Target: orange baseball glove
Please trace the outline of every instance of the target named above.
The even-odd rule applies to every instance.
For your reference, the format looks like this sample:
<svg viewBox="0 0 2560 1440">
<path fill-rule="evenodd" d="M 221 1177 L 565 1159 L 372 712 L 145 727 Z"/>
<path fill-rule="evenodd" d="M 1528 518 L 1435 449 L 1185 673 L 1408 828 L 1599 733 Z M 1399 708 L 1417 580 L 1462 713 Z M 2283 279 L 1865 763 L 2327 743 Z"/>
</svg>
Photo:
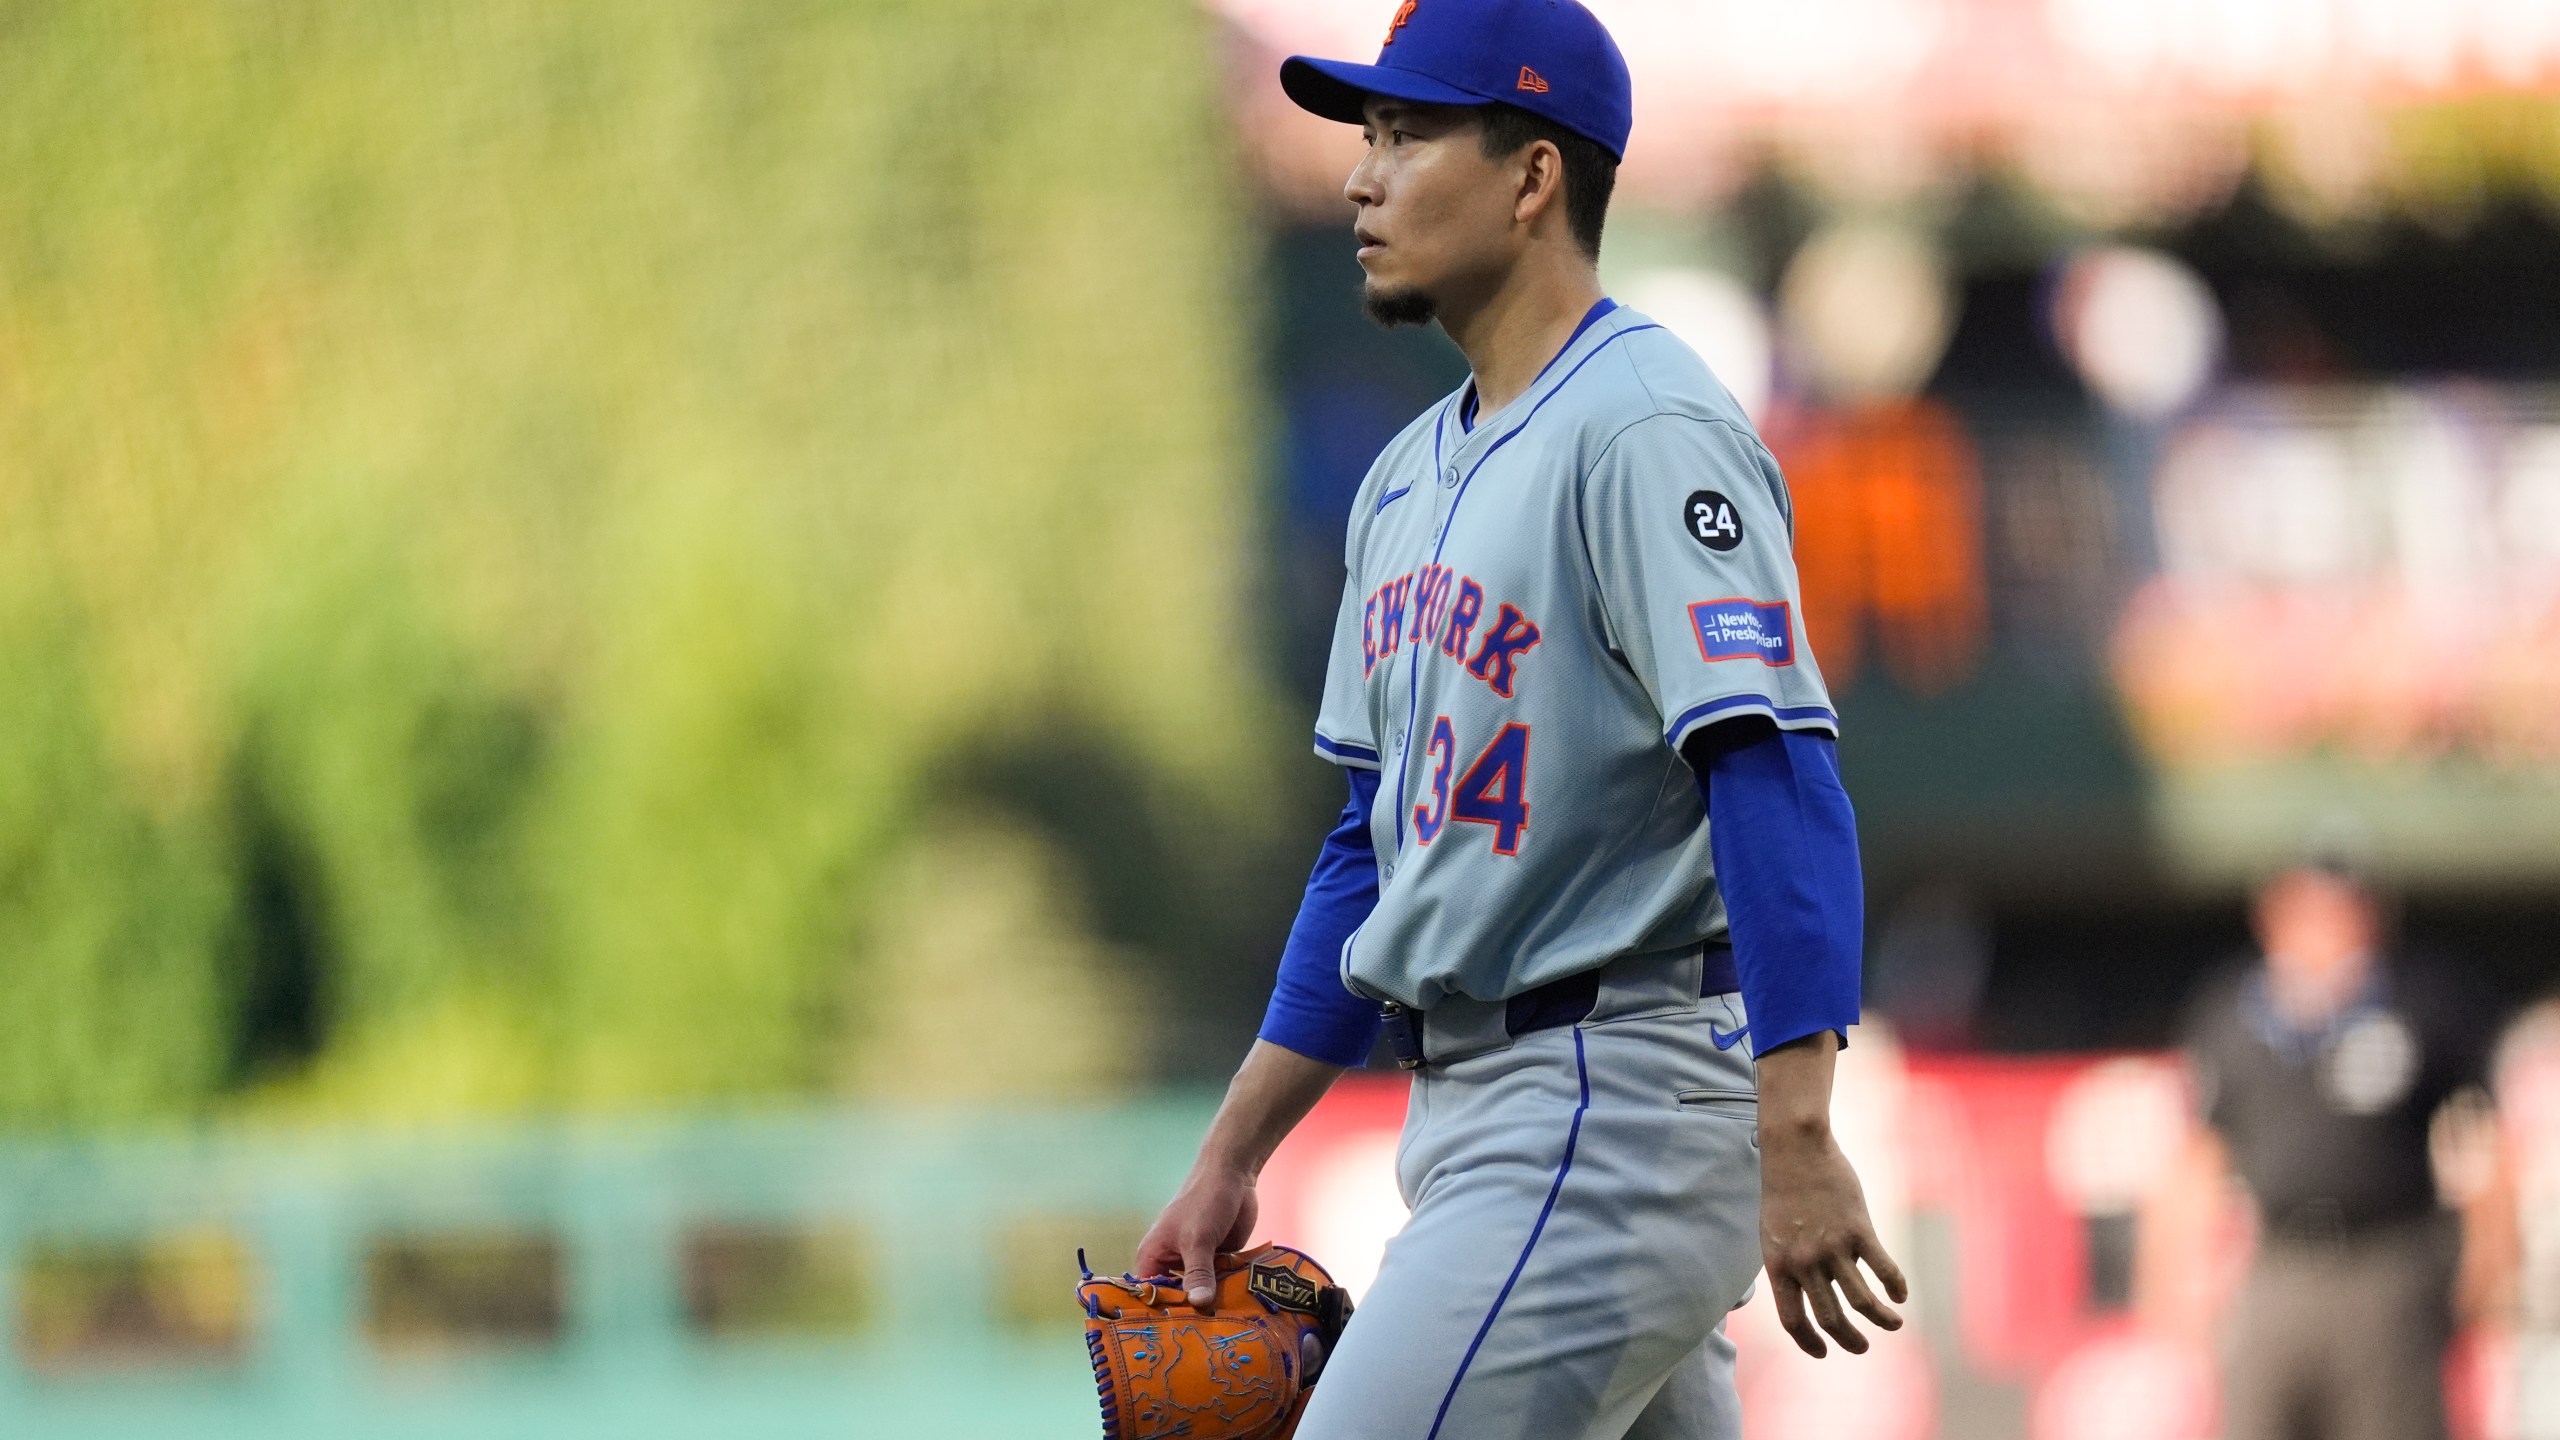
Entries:
<svg viewBox="0 0 2560 1440">
<path fill-rule="evenodd" d="M 1107 1440 L 1284 1440 L 1293 1434 L 1315 1380 L 1352 1310 L 1348 1296 L 1314 1260 L 1295 1249 L 1267 1244 L 1250 1251 L 1217 1256 L 1218 1290 L 1213 1307 L 1205 1313 L 1190 1306 L 1179 1277 L 1096 1277 L 1077 1256 L 1083 1279 L 1078 1289 Z"/>
</svg>

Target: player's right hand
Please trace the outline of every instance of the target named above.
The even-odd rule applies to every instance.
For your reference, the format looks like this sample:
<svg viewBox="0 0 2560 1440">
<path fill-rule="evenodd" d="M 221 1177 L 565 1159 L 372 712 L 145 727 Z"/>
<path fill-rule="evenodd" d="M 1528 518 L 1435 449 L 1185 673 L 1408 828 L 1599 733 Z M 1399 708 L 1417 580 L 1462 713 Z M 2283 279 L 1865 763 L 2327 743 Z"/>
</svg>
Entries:
<svg viewBox="0 0 2560 1440">
<path fill-rule="evenodd" d="M 1259 1214 L 1253 1177 L 1239 1171 L 1210 1165 L 1204 1157 L 1141 1241 L 1134 1260 L 1134 1272 L 1141 1276 L 1180 1274 L 1190 1303 L 1205 1310 L 1214 1304 L 1217 1289 L 1214 1255 L 1244 1249 Z"/>
</svg>

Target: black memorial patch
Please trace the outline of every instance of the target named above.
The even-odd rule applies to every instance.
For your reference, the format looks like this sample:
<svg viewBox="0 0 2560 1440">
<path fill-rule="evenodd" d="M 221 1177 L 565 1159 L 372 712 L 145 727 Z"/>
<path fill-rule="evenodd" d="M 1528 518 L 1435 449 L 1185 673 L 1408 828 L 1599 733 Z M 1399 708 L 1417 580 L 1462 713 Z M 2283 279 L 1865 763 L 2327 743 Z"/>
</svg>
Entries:
<svg viewBox="0 0 2560 1440">
<path fill-rule="evenodd" d="M 1701 490 L 1689 496 L 1684 507 L 1684 525 L 1690 535 L 1709 549 L 1720 552 L 1731 551 L 1743 541 L 1743 530 L 1737 507 L 1719 492 Z"/>
</svg>

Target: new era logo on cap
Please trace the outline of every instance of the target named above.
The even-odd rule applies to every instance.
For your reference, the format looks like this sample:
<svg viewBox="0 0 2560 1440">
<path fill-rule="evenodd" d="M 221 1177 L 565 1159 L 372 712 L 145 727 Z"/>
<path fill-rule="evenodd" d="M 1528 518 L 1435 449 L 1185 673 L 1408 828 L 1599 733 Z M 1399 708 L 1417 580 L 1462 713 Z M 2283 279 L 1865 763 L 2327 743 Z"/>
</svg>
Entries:
<svg viewBox="0 0 2560 1440">
<path fill-rule="evenodd" d="M 1542 94 L 1549 93 L 1551 89 L 1550 84 L 1533 69 L 1527 66 L 1521 66 L 1516 88 L 1521 91 Z"/>
</svg>

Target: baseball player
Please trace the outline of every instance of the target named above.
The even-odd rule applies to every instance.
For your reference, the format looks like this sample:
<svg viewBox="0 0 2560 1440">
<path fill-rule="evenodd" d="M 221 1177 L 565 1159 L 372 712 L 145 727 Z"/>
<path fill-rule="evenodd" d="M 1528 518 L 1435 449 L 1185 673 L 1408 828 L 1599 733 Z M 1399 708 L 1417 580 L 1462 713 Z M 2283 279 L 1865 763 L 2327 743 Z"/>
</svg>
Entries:
<svg viewBox="0 0 2560 1440">
<path fill-rule="evenodd" d="M 1469 382 L 1409 425 L 1372 465 L 1348 517 L 1344 590 L 1314 748 L 1345 771 L 1351 796 L 1310 880 L 1264 1023 L 1181 1188 L 1140 1246 L 1138 1273 L 1180 1274 L 1196 1305 L 1215 1299 L 1215 1254 L 1242 1248 L 1256 1223 L 1254 1176 L 1279 1142 L 1386 1027 L 1413 1081 L 1397 1176 L 1411 1213 L 1325 1369 L 1298 1433 L 1305 1440 L 1736 1437 L 1740 1421 L 1723 1321 L 1765 1265 L 1783 1325 L 1806 1352 L 1867 1347 L 1849 1312 L 1892 1330 L 1906 1291 L 1827 1123 L 1835 1051 L 1857 1017 L 1862 898 L 1852 812 L 1836 773 L 1836 718 L 1802 628 L 1784 479 L 1729 393 L 1671 332 L 1602 296 L 1595 266 L 1607 201 L 1631 126 L 1629 72 L 1604 26 L 1573 0 L 1404 0 L 1375 65 L 1292 57 L 1280 77 L 1296 104 L 1363 130 L 1367 151 L 1348 180 L 1368 312 L 1385 325 L 1438 322 L 1471 362 Z"/>
</svg>

